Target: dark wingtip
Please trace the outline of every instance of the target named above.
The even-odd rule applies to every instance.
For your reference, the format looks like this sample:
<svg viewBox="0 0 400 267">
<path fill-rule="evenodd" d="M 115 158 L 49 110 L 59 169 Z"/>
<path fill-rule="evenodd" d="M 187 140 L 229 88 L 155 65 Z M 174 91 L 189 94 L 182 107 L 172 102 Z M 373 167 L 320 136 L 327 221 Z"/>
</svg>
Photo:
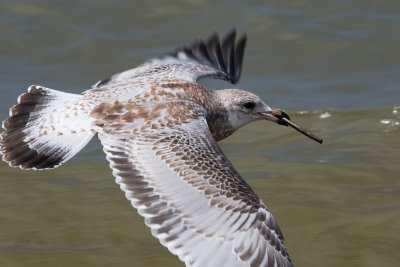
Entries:
<svg viewBox="0 0 400 267">
<path fill-rule="evenodd" d="M 243 61 L 244 52 L 247 40 L 247 37 L 244 33 L 240 38 L 236 47 L 235 60 L 235 66 L 236 64 L 235 73 L 235 77 L 237 77 L 236 82 L 238 81 L 241 75 L 241 73 Z"/>
<path fill-rule="evenodd" d="M 218 77 L 235 84 L 239 81 L 241 74 L 244 52 L 247 38 L 245 34 L 242 35 L 236 43 L 236 39 L 237 33 L 235 27 L 225 35 L 221 43 L 218 34 L 214 32 L 206 41 L 200 39 L 188 46 L 184 46 L 176 50 L 172 55 L 177 56 L 179 52 L 184 52 L 186 56 L 200 63 L 213 67 L 220 72 Z"/>
</svg>

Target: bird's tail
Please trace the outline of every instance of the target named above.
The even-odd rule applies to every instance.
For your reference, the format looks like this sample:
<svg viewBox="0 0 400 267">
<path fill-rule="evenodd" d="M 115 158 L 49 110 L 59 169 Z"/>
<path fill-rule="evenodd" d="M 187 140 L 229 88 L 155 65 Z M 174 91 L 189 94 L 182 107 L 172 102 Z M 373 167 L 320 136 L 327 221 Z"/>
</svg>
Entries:
<svg viewBox="0 0 400 267">
<path fill-rule="evenodd" d="M 14 106 L 10 109 L 9 116 L 3 123 L 4 130 L 1 134 L 0 147 L 0 152 L 3 156 L 3 160 L 9 163 L 10 166 L 19 167 L 22 169 L 50 169 L 58 166 L 65 162 L 81 150 L 90 140 L 94 135 L 90 128 L 90 124 L 89 117 L 85 113 L 85 107 L 79 104 L 82 96 L 80 95 L 65 93 L 40 86 L 30 86 L 27 93 L 23 94 L 18 97 L 18 104 Z"/>
</svg>

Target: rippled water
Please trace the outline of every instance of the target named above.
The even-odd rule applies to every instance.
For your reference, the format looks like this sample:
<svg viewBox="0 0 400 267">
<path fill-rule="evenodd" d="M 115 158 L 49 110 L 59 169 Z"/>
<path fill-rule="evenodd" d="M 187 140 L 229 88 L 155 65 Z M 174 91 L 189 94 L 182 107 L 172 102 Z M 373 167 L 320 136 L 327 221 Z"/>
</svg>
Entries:
<svg viewBox="0 0 400 267">
<path fill-rule="evenodd" d="M 154 1 L 17 1 L 3 0 L 0 4 L 0 88 L 2 95 L 0 107 L 1 118 L 5 118 L 9 108 L 30 84 L 37 84 L 78 94 L 98 80 L 138 64 L 150 57 L 172 51 L 177 45 L 190 42 L 197 37 L 205 37 L 212 31 L 226 32 L 234 26 L 248 35 L 248 43 L 240 87 L 258 94 L 271 106 L 285 109 L 297 123 L 324 137 L 324 145 L 318 145 L 288 128 L 261 122 L 248 125 L 220 144 L 233 163 L 264 201 L 278 220 L 285 236 L 287 246 L 295 266 L 397 266 L 400 262 L 400 86 L 400 2 L 392 0 L 378 1 L 268 1 L 218 1 L 163 1 L 162 5 Z M 155 240 L 114 182 L 99 143 L 96 139 L 69 163 L 55 170 L 38 172 L 11 169 L 4 163 L 0 165 L 0 266 L 179 266 L 183 265 Z M 201 81 L 211 88 L 234 87 L 220 81 Z"/>
</svg>

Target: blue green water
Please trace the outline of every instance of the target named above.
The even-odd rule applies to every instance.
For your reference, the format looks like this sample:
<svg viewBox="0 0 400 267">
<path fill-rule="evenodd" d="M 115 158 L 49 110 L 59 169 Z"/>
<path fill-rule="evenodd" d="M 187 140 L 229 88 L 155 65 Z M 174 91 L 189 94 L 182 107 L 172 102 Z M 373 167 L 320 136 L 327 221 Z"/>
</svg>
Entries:
<svg viewBox="0 0 400 267">
<path fill-rule="evenodd" d="M 220 144 L 226 154 L 271 210 L 282 228 L 288 249 L 295 266 L 397 266 L 400 262 L 400 55 L 400 2 L 392 0 L 378 1 L 267 1 L 177 1 L 17 1 L 3 0 L 0 5 L 0 117 L 5 120 L 9 108 L 30 84 L 35 84 L 79 94 L 97 81 L 117 72 L 136 66 L 149 58 L 171 51 L 180 44 L 189 43 L 198 37 L 206 37 L 213 31 L 226 32 L 235 26 L 239 32 L 247 32 L 248 40 L 241 81 L 237 86 L 257 94 L 273 107 L 285 109 L 297 123 L 324 137 L 324 145 L 318 145 L 288 128 L 261 122 L 248 125 Z M 55 170 L 36 172 L 9 168 L 6 163 L 0 163 L 0 266 L 184 266 L 157 242 L 116 185 L 106 162 L 99 142 L 95 140 L 71 161 Z M 214 89 L 235 87 L 221 81 L 201 81 L 205 85 Z"/>
</svg>

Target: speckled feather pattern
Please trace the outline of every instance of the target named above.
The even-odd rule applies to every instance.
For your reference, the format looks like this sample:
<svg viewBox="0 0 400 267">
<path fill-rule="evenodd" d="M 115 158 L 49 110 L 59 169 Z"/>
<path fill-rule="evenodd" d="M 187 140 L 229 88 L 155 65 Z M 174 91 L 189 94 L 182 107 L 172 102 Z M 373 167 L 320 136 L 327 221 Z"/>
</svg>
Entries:
<svg viewBox="0 0 400 267">
<path fill-rule="evenodd" d="M 232 31 L 221 42 L 215 33 L 206 42 L 199 40 L 189 46 L 182 47 L 166 57 L 151 60 L 139 67 L 112 76 L 97 83 L 81 95 L 68 94 L 40 86 L 31 86 L 26 93 L 20 96 L 17 105 L 10 109 L 10 117 L 4 121 L 0 144 L 0 153 L 11 166 L 27 169 L 48 169 L 57 167 L 81 150 L 94 135 L 98 134 L 113 173 L 125 196 L 144 218 L 153 235 L 188 266 L 292 266 L 279 226 L 262 201 L 231 164 L 216 142 L 227 137 L 246 123 L 259 119 L 244 112 L 238 105 L 250 100 L 259 104 L 261 111 L 268 111 L 269 107 L 253 94 L 235 89 L 214 91 L 197 84 L 197 80 L 204 77 L 220 78 L 235 83 L 239 80 L 246 37 L 242 37 L 235 46 L 236 31 Z"/>
<path fill-rule="evenodd" d="M 82 96 L 71 94 L 61 92 L 40 86 L 32 86 L 28 88 L 28 93 L 22 94 L 18 99 L 18 104 L 10 109 L 10 117 L 3 122 L 3 126 L 4 130 L 1 135 L 0 146 L 0 152 L 3 156 L 3 160 L 9 162 L 9 166 L 18 167 L 22 169 L 48 169 L 57 167 L 77 153 L 84 146 L 88 143 L 95 133 L 91 128 L 91 118 L 87 116 L 88 112 L 91 108 L 90 103 L 80 101 Z"/>
<path fill-rule="evenodd" d="M 214 260 L 205 253 L 192 258 L 188 245 L 178 237 L 185 233 L 205 244 L 198 247 L 206 250 L 210 243 L 215 243 L 215 249 L 228 259 L 231 266 L 258 266 L 291 266 L 281 232 L 276 222 L 260 199 L 229 162 L 215 141 L 226 137 L 234 131 L 221 104 L 218 91 L 214 92 L 192 82 L 165 79 L 163 82 L 147 82 L 137 90 L 135 96 L 125 100 L 112 100 L 114 93 L 105 98 L 109 101 L 97 105 L 90 114 L 98 128 L 99 136 L 104 146 L 118 183 L 125 192 L 126 196 L 146 219 L 146 224 L 152 228 L 152 232 L 161 242 L 190 266 L 224 266 L 214 264 Z M 127 171 L 128 165 L 134 165 L 134 170 Z M 171 177 L 169 183 L 165 176 Z M 119 145 L 107 145 L 115 142 Z"/>
</svg>

